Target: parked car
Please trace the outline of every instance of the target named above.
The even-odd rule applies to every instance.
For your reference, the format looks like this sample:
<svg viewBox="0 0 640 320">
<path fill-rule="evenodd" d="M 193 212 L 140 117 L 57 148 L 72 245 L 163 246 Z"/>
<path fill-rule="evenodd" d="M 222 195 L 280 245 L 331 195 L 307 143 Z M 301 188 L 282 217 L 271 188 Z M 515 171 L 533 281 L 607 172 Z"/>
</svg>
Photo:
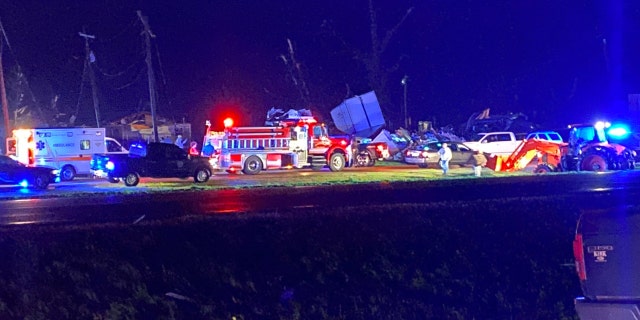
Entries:
<svg viewBox="0 0 640 320">
<path fill-rule="evenodd" d="M 107 171 L 106 176 L 109 181 L 113 183 L 117 183 L 123 179 L 126 186 L 132 187 L 138 185 L 141 177 L 162 178 L 168 178 L 172 177 L 185 178 L 192 177 L 196 183 L 203 183 L 208 181 L 213 171 L 213 169 L 208 158 L 198 156 L 190 155 L 184 150 L 174 144 L 162 143 L 136 144 L 132 144 L 129 150 L 129 154 L 124 154 L 108 155 L 108 159 L 104 159 L 105 155 L 97 154 L 93 155 L 93 170 L 102 170 L 95 165 L 102 164 Z"/>
<path fill-rule="evenodd" d="M 59 182 L 59 170 L 47 167 L 29 167 L 20 162 L 15 160 L 8 156 L 0 155 L 0 182 L 7 184 L 15 184 L 25 187 L 29 187 L 37 189 L 46 189 L 50 183 Z"/>
<path fill-rule="evenodd" d="M 557 132 L 553 131 L 535 131 L 537 132 L 532 132 L 527 135 L 526 138 L 527 140 L 532 139 L 546 140 L 556 142 L 562 143 L 563 139 L 561 135 Z"/>
<path fill-rule="evenodd" d="M 439 158 L 438 151 L 441 147 L 443 143 L 447 143 L 452 152 L 452 159 L 449 163 L 452 165 L 458 165 L 463 166 L 471 163 L 472 158 L 474 151 L 463 143 L 461 142 L 439 141 L 434 141 L 412 147 L 405 151 L 404 159 L 406 163 L 418 165 L 421 168 L 433 167 L 438 166 Z"/>
</svg>

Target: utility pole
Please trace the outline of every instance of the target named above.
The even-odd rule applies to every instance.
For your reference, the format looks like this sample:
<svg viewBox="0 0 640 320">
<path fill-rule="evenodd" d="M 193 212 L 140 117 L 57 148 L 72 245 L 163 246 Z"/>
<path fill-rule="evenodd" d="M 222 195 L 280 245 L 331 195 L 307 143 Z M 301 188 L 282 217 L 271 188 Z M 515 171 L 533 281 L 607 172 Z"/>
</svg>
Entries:
<svg viewBox="0 0 640 320">
<path fill-rule="evenodd" d="M 406 75 L 402 78 L 401 83 L 404 88 L 404 110 L 403 108 L 404 114 L 404 121 L 405 129 L 407 129 L 408 131 L 409 123 L 407 115 L 407 88 L 408 76 Z"/>
<path fill-rule="evenodd" d="M 147 65 L 148 73 L 148 79 L 150 99 L 150 104 L 152 119 L 152 123 L 154 135 L 155 142 L 160 142 L 157 129 L 156 122 L 156 106 L 155 83 L 155 78 L 152 64 L 151 47 L 151 38 L 155 36 L 150 29 L 148 22 L 148 18 L 142 15 L 141 11 L 139 9 L 137 12 L 139 18 L 143 24 L 144 28 L 145 39 L 146 47 L 146 56 L 145 60 Z"/>
<path fill-rule="evenodd" d="M 5 84 L 4 77 L 2 60 L 3 44 L 3 40 L 0 39 L 0 93 L 2 104 L 2 111 L 4 120 L 5 132 L 5 138 L 12 136 L 10 128 L 10 125 L 8 109 L 8 100 L 7 100 Z M 8 152 L 8 150 L 5 151 Z"/>
<path fill-rule="evenodd" d="M 95 57 L 89 46 L 89 39 L 95 39 L 95 36 L 87 34 L 83 32 L 79 32 L 79 35 L 85 39 L 85 48 L 86 52 L 85 65 L 85 70 L 89 69 L 88 70 L 92 89 L 92 95 L 95 113 L 96 121 L 96 126 L 100 128 L 100 120 L 99 105 L 97 95 L 97 87 L 95 81 L 95 77 L 93 69 L 91 65 L 95 60 Z"/>
<path fill-rule="evenodd" d="M 2 111 L 4 120 L 5 132 L 5 138 L 12 137 L 10 126 L 10 122 L 8 110 L 8 102 L 6 94 L 6 90 L 5 85 L 3 69 L 2 58 L 4 38 L 0 38 L 0 94 L 2 106 Z M 0 21 L 0 31 L 6 36 L 2 25 Z M 9 150 L 5 150 L 6 154 Z"/>
</svg>

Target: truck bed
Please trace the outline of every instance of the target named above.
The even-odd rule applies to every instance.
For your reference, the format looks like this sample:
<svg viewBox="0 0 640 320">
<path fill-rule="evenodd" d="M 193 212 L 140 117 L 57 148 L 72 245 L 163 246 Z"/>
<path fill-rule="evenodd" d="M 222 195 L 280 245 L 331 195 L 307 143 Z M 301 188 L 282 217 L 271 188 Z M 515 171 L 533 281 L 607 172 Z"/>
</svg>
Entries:
<svg viewBox="0 0 640 320">
<path fill-rule="evenodd" d="M 598 319 L 640 319 L 640 212 L 627 208 L 617 208 L 604 210 L 595 210 L 583 213 L 578 223 L 574 245 L 574 255 L 584 297 L 576 299 L 576 310 L 581 320 Z"/>
</svg>

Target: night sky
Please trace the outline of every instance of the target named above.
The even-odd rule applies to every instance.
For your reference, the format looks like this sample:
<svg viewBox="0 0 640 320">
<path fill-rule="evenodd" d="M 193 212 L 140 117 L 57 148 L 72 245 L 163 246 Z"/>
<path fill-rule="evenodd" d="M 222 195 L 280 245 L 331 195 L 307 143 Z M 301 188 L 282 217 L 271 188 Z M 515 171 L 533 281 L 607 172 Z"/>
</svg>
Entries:
<svg viewBox="0 0 640 320">
<path fill-rule="evenodd" d="M 345 98 L 371 91 L 364 64 L 353 56 L 355 52 L 371 53 L 368 0 L 282 1 L 142 1 L 120 0 L 65 1 L 3 0 L 0 4 L 0 16 L 10 43 L 2 50 L 6 77 L 10 77 L 10 68 L 21 65 L 37 101 L 47 104 L 55 94 L 60 96 L 58 108 L 72 115 L 79 104 L 79 121 L 88 125 L 95 124 L 90 88 L 86 82 L 83 95 L 79 95 L 84 59 L 84 39 L 77 34 L 83 29 L 97 38 L 90 43 L 96 57 L 95 65 L 103 123 L 133 112 L 148 110 L 148 90 L 142 27 L 135 10 L 143 10 L 155 35 L 153 52 L 158 94 L 158 115 L 191 121 L 195 129 L 208 118 L 216 121 L 229 112 L 240 113 L 241 124 L 260 125 L 269 107 L 309 109 L 324 117 Z M 373 0 L 378 19 L 380 37 L 398 23 L 408 9 L 414 8 L 392 38 L 381 60 L 386 76 L 385 116 L 396 126 L 402 122 L 403 88 L 400 82 L 405 73 L 409 78 L 407 89 L 407 111 L 413 120 L 434 120 L 437 126 L 462 123 L 473 113 L 490 107 L 493 114 L 522 111 L 535 121 L 549 127 L 590 120 L 603 116 L 613 118 L 627 115 L 627 93 L 640 93 L 640 2 L 613 0 L 574 1 L 541 0 L 533 1 L 451 1 Z M 279 55 L 287 53 L 287 39 L 291 40 L 310 95 L 306 105 Z"/>
</svg>

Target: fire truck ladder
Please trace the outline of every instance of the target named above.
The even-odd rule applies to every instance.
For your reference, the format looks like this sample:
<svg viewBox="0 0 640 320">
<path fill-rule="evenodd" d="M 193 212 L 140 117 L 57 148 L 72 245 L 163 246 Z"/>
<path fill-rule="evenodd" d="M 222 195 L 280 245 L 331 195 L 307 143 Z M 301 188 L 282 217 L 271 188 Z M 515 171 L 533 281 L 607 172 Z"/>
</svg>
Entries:
<svg viewBox="0 0 640 320">
<path fill-rule="evenodd" d="M 231 149 L 284 150 L 288 150 L 290 140 L 289 131 L 287 128 L 271 127 L 237 127 L 235 128 L 230 128 L 228 132 L 227 139 L 223 141 L 223 148 Z"/>
</svg>

